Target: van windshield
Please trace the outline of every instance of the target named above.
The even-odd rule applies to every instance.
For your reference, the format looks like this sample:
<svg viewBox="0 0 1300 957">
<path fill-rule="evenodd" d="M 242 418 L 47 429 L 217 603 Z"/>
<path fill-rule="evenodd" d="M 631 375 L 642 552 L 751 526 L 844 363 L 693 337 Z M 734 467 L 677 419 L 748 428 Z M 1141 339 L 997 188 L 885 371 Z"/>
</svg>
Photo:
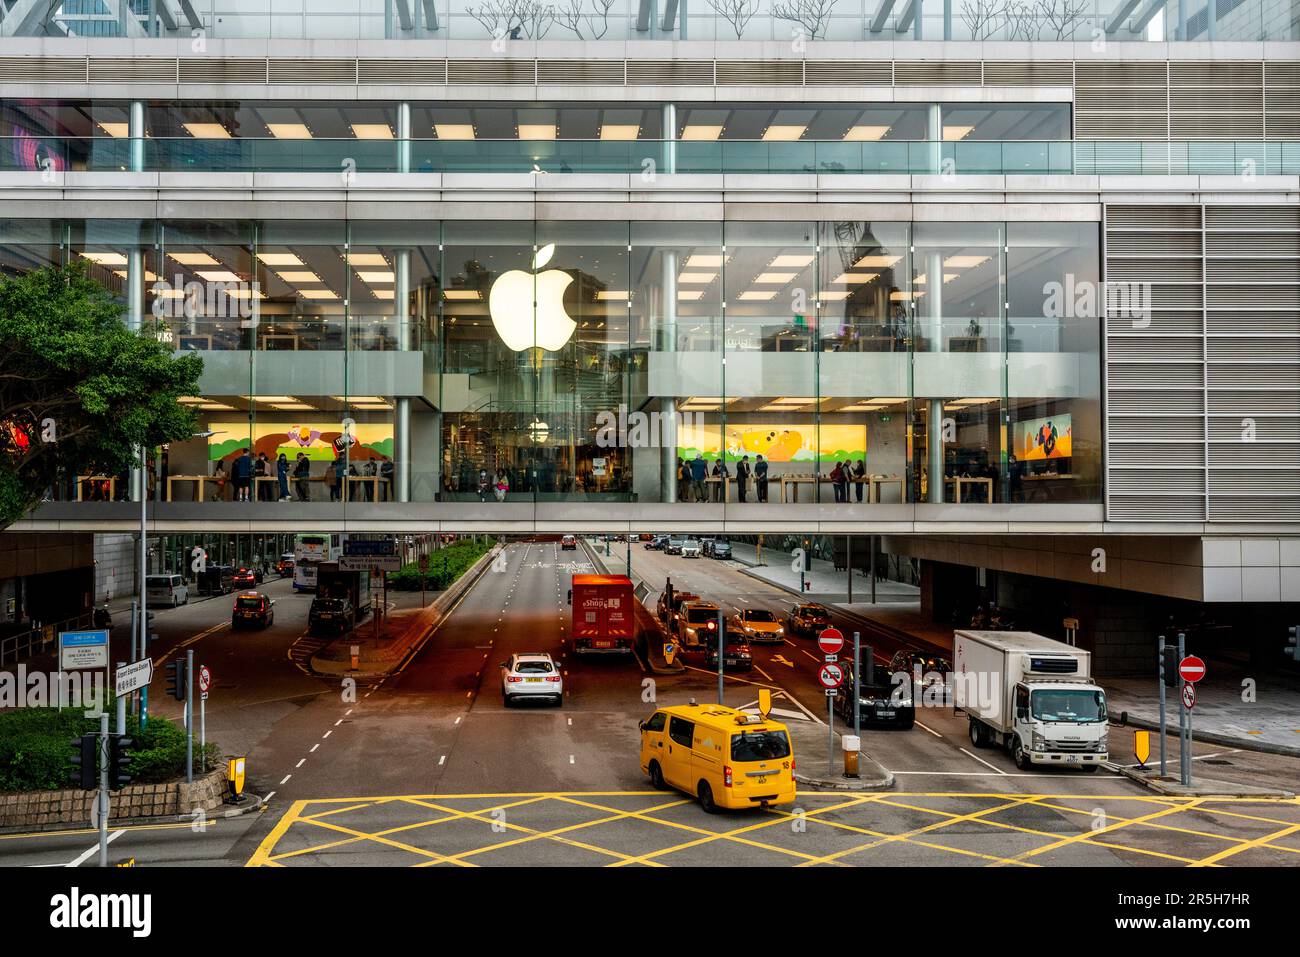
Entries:
<svg viewBox="0 0 1300 957">
<path fill-rule="evenodd" d="M 1034 719 L 1047 722 L 1078 723 L 1094 723 L 1108 720 L 1106 702 L 1104 692 L 1096 690 L 1072 689 L 1041 689 L 1031 693 L 1031 711 Z"/>
<path fill-rule="evenodd" d="M 757 761 L 786 758 L 790 756 L 790 744 L 785 731 L 765 730 L 739 732 L 731 737 L 731 759 L 735 762 Z"/>
<path fill-rule="evenodd" d="M 718 614 L 717 609 L 699 608 L 688 610 L 687 618 L 690 623 L 706 623 L 717 618 Z"/>
<path fill-rule="evenodd" d="M 148 576 L 146 579 L 146 587 L 151 588 L 170 588 L 173 584 L 173 579 L 169 576 Z"/>
</svg>

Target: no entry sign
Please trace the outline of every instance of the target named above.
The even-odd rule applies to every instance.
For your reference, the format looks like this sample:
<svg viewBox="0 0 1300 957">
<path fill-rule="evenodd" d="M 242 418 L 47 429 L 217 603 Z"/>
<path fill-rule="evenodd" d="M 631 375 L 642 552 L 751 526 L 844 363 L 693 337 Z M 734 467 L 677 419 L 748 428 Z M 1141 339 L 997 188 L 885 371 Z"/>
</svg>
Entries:
<svg viewBox="0 0 1300 957">
<path fill-rule="evenodd" d="M 1195 683 L 1205 676 L 1206 670 L 1205 662 L 1198 657 L 1188 655 L 1179 662 L 1179 675 L 1186 682 Z"/>
<path fill-rule="evenodd" d="M 820 682 L 824 688 L 831 689 L 836 689 L 843 683 L 844 677 L 843 672 L 838 664 L 827 662 L 821 666 L 818 677 Z"/>
<path fill-rule="evenodd" d="M 818 646 L 825 655 L 836 655 L 843 648 L 844 642 L 844 638 L 842 633 L 837 629 L 832 627 L 826 629 L 821 632 L 818 638 Z"/>
</svg>

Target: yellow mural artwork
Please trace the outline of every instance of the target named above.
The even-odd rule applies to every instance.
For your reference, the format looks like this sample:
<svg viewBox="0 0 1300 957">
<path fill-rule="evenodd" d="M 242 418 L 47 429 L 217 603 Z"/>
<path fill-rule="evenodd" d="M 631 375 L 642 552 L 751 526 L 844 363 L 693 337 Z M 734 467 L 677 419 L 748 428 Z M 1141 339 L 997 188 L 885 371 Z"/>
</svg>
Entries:
<svg viewBox="0 0 1300 957">
<path fill-rule="evenodd" d="M 747 454 L 752 461 L 758 454 L 774 463 L 855 460 L 866 456 L 866 425 L 823 423 L 819 426 L 811 424 L 791 428 L 781 424 L 756 422 L 723 426 L 715 424 L 684 424 L 679 430 L 678 452 L 682 457 L 693 458 L 697 452 L 707 458 L 716 458 L 722 448 L 726 461 L 737 461 Z"/>
</svg>

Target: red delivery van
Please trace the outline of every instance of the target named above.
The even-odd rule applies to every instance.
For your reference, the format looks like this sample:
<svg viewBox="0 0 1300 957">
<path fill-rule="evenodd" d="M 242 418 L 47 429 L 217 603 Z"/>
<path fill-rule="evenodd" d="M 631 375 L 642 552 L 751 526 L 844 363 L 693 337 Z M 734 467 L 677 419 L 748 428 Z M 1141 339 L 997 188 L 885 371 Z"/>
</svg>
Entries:
<svg viewBox="0 0 1300 957">
<path fill-rule="evenodd" d="M 571 583 L 572 625 L 571 632 L 575 653 L 632 653 L 635 635 L 634 585 L 626 575 L 574 574 Z"/>
</svg>

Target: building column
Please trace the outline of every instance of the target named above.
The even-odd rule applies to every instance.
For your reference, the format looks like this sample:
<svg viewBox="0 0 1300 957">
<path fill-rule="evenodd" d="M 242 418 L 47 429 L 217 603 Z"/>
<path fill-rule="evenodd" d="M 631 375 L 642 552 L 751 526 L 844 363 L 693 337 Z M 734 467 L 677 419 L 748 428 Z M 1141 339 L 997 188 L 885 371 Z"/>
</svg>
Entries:
<svg viewBox="0 0 1300 957">
<path fill-rule="evenodd" d="M 657 437 L 661 444 L 661 500 L 668 503 L 677 502 L 677 401 L 675 396 L 660 397 L 660 432 Z M 660 347 L 665 352 L 676 352 L 676 324 L 678 255 L 676 251 L 664 250 L 661 255 L 662 325 Z"/>
<path fill-rule="evenodd" d="M 397 137 L 398 141 L 397 166 L 397 171 L 403 173 L 409 173 L 411 169 L 411 114 L 410 103 L 404 101 L 397 104 Z"/>
<path fill-rule="evenodd" d="M 931 174 L 939 174 L 943 171 L 942 160 L 943 137 L 942 118 L 942 106 L 938 103 L 933 103 L 928 106 L 927 125 L 927 138 L 930 142 L 927 172 Z"/>
<path fill-rule="evenodd" d="M 130 158 L 129 167 L 131 172 L 143 172 L 145 164 L 144 138 L 145 134 L 145 105 L 143 101 L 136 100 L 130 103 L 128 120 L 129 154 Z"/>
<path fill-rule="evenodd" d="M 411 400 L 407 397 L 396 398 L 394 414 L 394 446 L 393 451 L 394 473 L 394 487 L 392 493 L 396 501 L 405 503 L 410 501 L 411 479 L 410 404 Z"/>
<path fill-rule="evenodd" d="M 943 399 L 931 397 L 928 401 L 928 421 L 927 464 L 928 502 L 941 504 L 944 500 L 944 488 Z M 928 325 L 928 352 L 943 353 L 942 254 L 939 250 L 927 254 L 927 265 L 926 298 L 930 321 Z"/>
<path fill-rule="evenodd" d="M 410 397 L 395 397 L 393 462 L 394 466 L 394 486 L 392 493 L 397 502 L 410 502 L 412 468 L 410 434 Z M 398 348 L 402 351 L 413 350 L 410 293 L 410 249 L 403 248 L 395 251 L 394 259 L 395 285 L 394 298 L 397 327 Z"/>
<path fill-rule="evenodd" d="M 664 103 L 662 107 L 662 128 L 661 133 L 664 145 L 664 173 L 675 173 L 677 164 L 677 131 L 675 103 Z"/>
</svg>

